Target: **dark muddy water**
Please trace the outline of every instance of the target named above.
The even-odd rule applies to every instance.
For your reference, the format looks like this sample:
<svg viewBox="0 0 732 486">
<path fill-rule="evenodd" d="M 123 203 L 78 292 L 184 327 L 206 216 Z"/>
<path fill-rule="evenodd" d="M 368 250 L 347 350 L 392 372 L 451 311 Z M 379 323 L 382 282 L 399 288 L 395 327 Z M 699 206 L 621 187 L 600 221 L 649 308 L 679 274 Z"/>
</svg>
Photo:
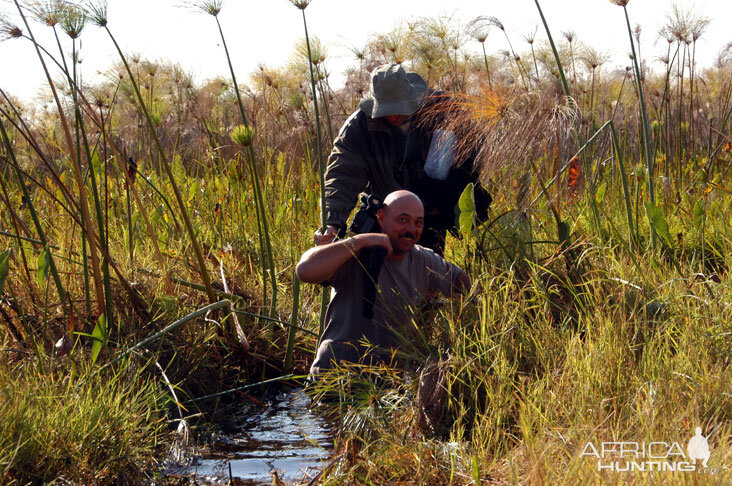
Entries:
<svg viewBox="0 0 732 486">
<path fill-rule="evenodd" d="M 309 409 L 310 401 L 302 389 L 277 392 L 258 398 L 265 408 L 246 400 L 234 421 L 237 425 L 217 437 L 213 444 L 194 459 L 192 465 L 171 472 L 176 476 L 183 476 L 202 483 L 224 484 L 229 480 L 230 470 L 236 484 L 253 485 L 272 485 L 274 470 L 287 484 L 316 475 L 327 461 L 333 445 L 331 429 L 326 421 Z"/>
</svg>

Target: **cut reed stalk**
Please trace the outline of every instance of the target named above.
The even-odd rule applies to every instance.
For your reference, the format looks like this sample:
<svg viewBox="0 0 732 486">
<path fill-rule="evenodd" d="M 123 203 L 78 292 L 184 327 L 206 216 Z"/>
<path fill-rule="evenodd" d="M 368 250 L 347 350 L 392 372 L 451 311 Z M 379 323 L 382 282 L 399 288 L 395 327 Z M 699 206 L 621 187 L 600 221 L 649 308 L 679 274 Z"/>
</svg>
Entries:
<svg viewBox="0 0 732 486">
<path fill-rule="evenodd" d="M 196 398 L 195 398 L 183 403 L 185 405 L 213 398 L 216 398 L 230 394 L 268 384 L 284 381 L 305 379 L 307 376 L 291 374 L 265 380 L 255 383 L 246 385 L 232 389 Z"/>
</svg>

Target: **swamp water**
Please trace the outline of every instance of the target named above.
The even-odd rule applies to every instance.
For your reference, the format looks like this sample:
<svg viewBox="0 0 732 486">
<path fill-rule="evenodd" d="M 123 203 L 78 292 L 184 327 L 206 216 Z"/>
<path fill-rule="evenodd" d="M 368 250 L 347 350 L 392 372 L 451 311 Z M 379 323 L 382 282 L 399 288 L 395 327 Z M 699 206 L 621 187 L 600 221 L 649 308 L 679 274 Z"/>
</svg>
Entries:
<svg viewBox="0 0 732 486">
<path fill-rule="evenodd" d="M 195 455 L 190 465 L 183 467 L 174 467 L 166 471 L 166 475 L 192 480 L 199 484 L 226 484 L 231 477 L 238 485 L 272 485 L 274 470 L 287 484 L 315 476 L 326 463 L 333 445 L 331 428 L 326 420 L 309 409 L 310 399 L 301 388 L 292 390 L 278 391 L 257 398 L 261 405 L 243 398 L 240 408 L 232 419 L 233 426 L 216 436 L 212 444 Z"/>
</svg>

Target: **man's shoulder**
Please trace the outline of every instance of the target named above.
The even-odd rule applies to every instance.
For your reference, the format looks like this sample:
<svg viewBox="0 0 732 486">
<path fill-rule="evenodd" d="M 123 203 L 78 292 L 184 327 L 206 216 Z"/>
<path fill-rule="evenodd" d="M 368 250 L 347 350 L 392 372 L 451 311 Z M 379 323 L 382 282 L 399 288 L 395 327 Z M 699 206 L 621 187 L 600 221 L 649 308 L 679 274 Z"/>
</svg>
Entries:
<svg viewBox="0 0 732 486">
<path fill-rule="evenodd" d="M 367 125 L 368 119 L 367 115 L 359 108 L 348 117 L 343 124 L 339 132 L 339 136 L 343 136 L 346 131 L 352 127 L 363 127 Z"/>
<path fill-rule="evenodd" d="M 381 133 L 390 134 L 391 132 L 388 123 L 381 119 L 374 119 L 370 117 L 359 108 L 346 119 L 339 131 L 337 138 L 354 142 L 371 138 L 376 133 Z"/>
</svg>

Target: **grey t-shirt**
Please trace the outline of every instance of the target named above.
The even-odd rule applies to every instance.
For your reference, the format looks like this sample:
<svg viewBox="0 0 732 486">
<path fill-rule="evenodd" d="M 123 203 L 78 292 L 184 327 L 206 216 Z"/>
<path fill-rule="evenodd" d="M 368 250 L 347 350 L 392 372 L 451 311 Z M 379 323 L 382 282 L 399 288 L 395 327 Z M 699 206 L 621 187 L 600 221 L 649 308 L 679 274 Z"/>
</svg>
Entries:
<svg viewBox="0 0 732 486">
<path fill-rule="evenodd" d="M 372 319 L 363 316 L 364 289 L 366 273 L 362 264 L 356 257 L 352 258 L 338 269 L 329 283 L 332 285 L 331 298 L 325 317 L 325 328 L 319 345 L 317 354 L 310 371 L 315 374 L 332 366 L 331 361 L 370 362 L 381 353 L 397 347 L 401 339 L 408 339 L 416 308 L 425 301 L 427 297 L 438 292 L 446 296 L 451 296 L 460 269 L 428 249 L 415 244 L 400 263 L 386 258 L 380 272 Z"/>
</svg>

